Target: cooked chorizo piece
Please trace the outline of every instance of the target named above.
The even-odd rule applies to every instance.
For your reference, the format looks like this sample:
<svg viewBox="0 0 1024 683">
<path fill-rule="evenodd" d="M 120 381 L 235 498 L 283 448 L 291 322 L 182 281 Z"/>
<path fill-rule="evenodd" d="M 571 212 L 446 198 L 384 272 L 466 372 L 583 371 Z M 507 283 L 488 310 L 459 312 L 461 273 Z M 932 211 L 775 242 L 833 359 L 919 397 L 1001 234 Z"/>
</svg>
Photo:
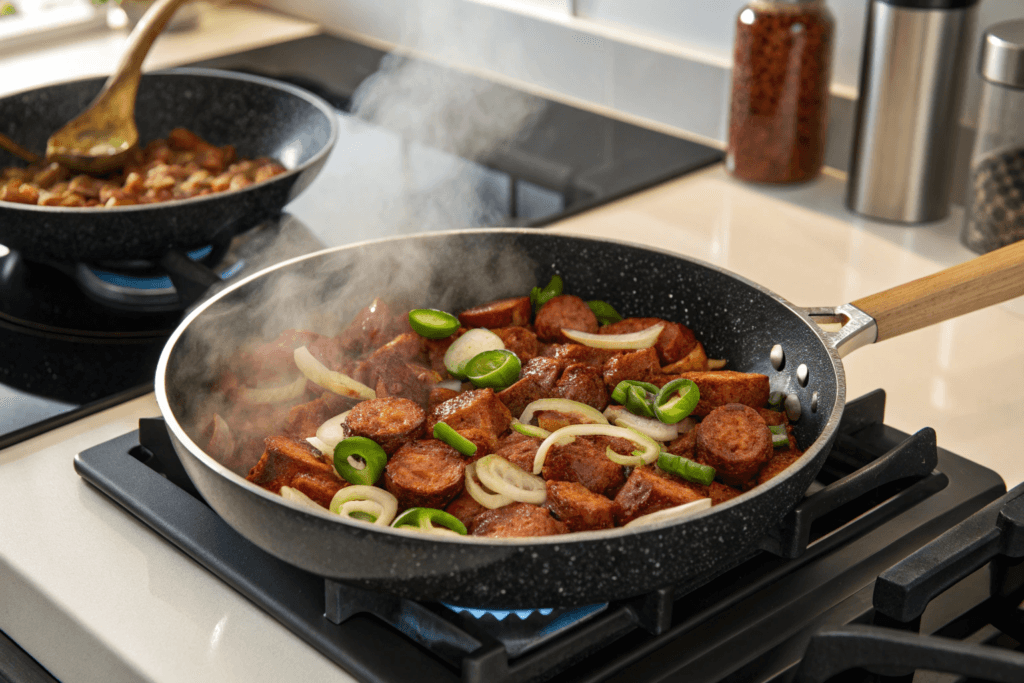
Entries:
<svg viewBox="0 0 1024 683">
<path fill-rule="evenodd" d="M 347 484 L 337 473 L 334 468 L 321 460 L 315 450 L 306 443 L 282 436 L 272 436 L 265 440 L 266 448 L 259 461 L 250 471 L 246 479 L 274 493 L 279 493 L 281 486 L 288 486 L 298 489 L 322 506 L 327 507 L 336 492 Z"/>
<path fill-rule="evenodd" d="M 423 339 L 422 343 L 427 357 L 427 362 L 430 368 L 441 375 L 441 377 L 446 378 L 450 377 L 444 362 L 444 358 L 451 344 L 466 330 L 461 330 L 456 333 L 448 337 L 441 339 Z"/>
<path fill-rule="evenodd" d="M 372 303 L 359 311 L 345 330 L 338 337 L 338 342 L 342 348 L 351 353 L 360 354 L 378 348 L 399 334 L 406 331 L 400 323 L 394 312 L 386 303 L 379 299 L 375 299 Z"/>
<path fill-rule="evenodd" d="M 607 458 L 606 449 L 609 445 L 619 453 L 630 453 L 634 447 L 632 443 L 622 439 L 614 439 L 602 436 L 580 436 L 570 443 L 563 445 L 553 445 L 547 452 L 542 470 L 542 476 L 545 480 L 574 481 L 581 484 L 592 492 L 610 497 L 614 496 L 625 481 L 622 467 Z"/>
<path fill-rule="evenodd" d="M 547 497 L 544 506 L 559 520 L 565 523 L 569 530 L 574 532 L 595 529 L 610 528 L 614 526 L 614 517 L 615 503 L 606 497 L 592 492 L 578 482 L 546 481 Z"/>
<path fill-rule="evenodd" d="M 461 494 L 445 507 L 445 511 L 459 519 L 467 528 L 470 528 L 476 516 L 488 509 L 478 503 L 465 489 Z"/>
<path fill-rule="evenodd" d="M 354 435 L 368 438 L 376 442 L 388 455 L 392 455 L 403 445 L 421 437 L 424 432 L 426 413 L 419 405 L 409 399 L 388 397 L 362 401 L 353 407 L 346 420 L 346 424 Z"/>
<path fill-rule="evenodd" d="M 620 381 L 628 379 L 643 381 L 649 381 L 661 372 L 658 355 L 654 348 L 649 348 L 618 354 L 608 359 L 603 366 L 602 373 L 605 384 L 613 390 Z"/>
<path fill-rule="evenodd" d="M 560 362 L 562 367 L 577 363 L 582 363 L 602 369 L 607 360 L 620 353 L 620 351 L 609 349 L 602 349 L 574 343 L 566 344 L 553 344 L 542 350 L 541 357 L 548 357 Z"/>
<path fill-rule="evenodd" d="M 668 374 L 696 371 L 706 371 L 709 369 L 708 364 L 708 358 L 702 344 L 698 341 L 691 351 L 685 356 L 677 361 L 662 367 L 661 371 Z"/>
<path fill-rule="evenodd" d="M 619 525 L 623 525 L 643 515 L 695 501 L 705 497 L 698 490 L 681 482 L 659 475 L 652 466 L 636 467 L 614 499 L 616 507 L 616 520 Z"/>
<path fill-rule="evenodd" d="M 487 455 L 494 452 L 498 442 L 491 433 L 481 429 L 472 427 L 464 428 L 457 430 L 458 434 L 472 443 L 477 447 L 476 452 L 470 456 L 464 456 L 467 463 L 474 462 Z"/>
<path fill-rule="evenodd" d="M 461 324 L 468 328 L 482 327 L 487 328 L 498 328 L 529 325 L 532 308 L 529 296 L 498 300 L 466 310 L 459 314 L 458 318 Z"/>
<path fill-rule="evenodd" d="M 583 299 L 572 295 L 560 295 L 552 298 L 539 309 L 536 316 L 534 326 L 539 339 L 546 342 L 569 342 L 570 340 L 561 333 L 562 328 L 590 333 L 598 333 L 598 323 L 597 318 Z"/>
<path fill-rule="evenodd" d="M 565 413 L 553 410 L 537 411 L 536 418 L 539 427 L 548 431 L 552 432 L 568 425 L 589 423 L 590 421 L 575 413 Z"/>
<path fill-rule="evenodd" d="M 732 487 L 717 481 L 715 481 L 708 487 L 713 506 L 723 503 L 744 493 L 738 489 Z"/>
<path fill-rule="evenodd" d="M 511 414 L 517 417 L 523 413 L 527 405 L 536 400 L 550 396 L 551 392 L 543 388 L 537 380 L 532 377 L 523 377 L 505 389 L 497 393 L 498 398 L 507 406 Z"/>
<path fill-rule="evenodd" d="M 598 334 L 624 334 L 638 332 L 660 324 L 665 325 L 654 344 L 661 365 L 674 363 L 689 354 L 698 342 L 693 332 L 684 325 L 657 318 L 627 318 L 618 322 L 610 324 L 599 329 Z"/>
<path fill-rule="evenodd" d="M 676 375 L 664 375 L 652 378 L 651 382 L 661 387 L 676 378 L 690 379 L 697 385 L 700 392 L 700 399 L 693 412 L 693 416 L 702 417 L 708 415 L 712 410 L 730 403 L 744 404 L 753 408 L 761 408 L 767 404 L 770 391 L 768 377 L 762 374 L 720 370 L 721 371 L 687 372 Z"/>
<path fill-rule="evenodd" d="M 563 522 L 553 519 L 547 509 L 526 503 L 517 502 L 503 507 L 481 513 L 474 518 L 470 531 L 471 535 L 506 538 L 543 536 L 567 533 L 569 529 Z"/>
<path fill-rule="evenodd" d="M 384 347 L 363 365 L 363 372 L 368 384 L 374 388 L 378 398 L 389 397 L 400 397 L 409 399 L 422 406 L 426 406 L 430 391 L 440 380 L 439 374 L 424 366 L 404 360 L 397 349 L 388 349 Z"/>
<path fill-rule="evenodd" d="M 537 356 L 539 348 L 536 334 L 525 327 L 510 326 L 492 330 L 502 341 L 506 349 L 512 352 L 524 363 Z"/>
<path fill-rule="evenodd" d="M 405 332 L 395 337 L 375 350 L 371 356 L 371 360 L 384 354 L 392 354 L 408 362 L 420 359 L 426 360 L 424 342 L 425 338 L 413 332 Z"/>
<path fill-rule="evenodd" d="M 609 405 L 609 391 L 605 384 L 602 374 L 592 366 L 581 364 L 574 364 L 565 368 L 555 387 L 554 392 L 556 396 L 586 404 L 602 411 Z"/>
<path fill-rule="evenodd" d="M 383 479 L 384 487 L 399 500 L 399 510 L 413 507 L 428 507 L 442 509 L 462 491 L 465 471 L 465 465 L 459 453 L 443 442 L 431 439 L 408 442 L 392 456 L 386 466 Z"/>
<path fill-rule="evenodd" d="M 665 449 L 669 453 L 690 459 L 694 459 L 696 440 L 696 430 L 692 429 L 689 431 L 680 435 L 669 443 Z"/>
<path fill-rule="evenodd" d="M 274 340 L 257 345 L 250 351 L 240 351 L 231 364 L 244 383 L 254 385 L 259 382 L 278 382 L 284 377 L 296 376 L 296 367 L 294 359 L 294 350 L 302 346 L 310 347 L 322 336 L 312 332 L 290 329 L 284 331 Z"/>
<path fill-rule="evenodd" d="M 318 428 L 328 419 L 343 412 L 352 407 L 355 403 L 354 399 L 346 398 L 329 391 L 324 391 L 320 396 L 312 400 L 293 407 L 288 411 L 287 421 L 283 431 L 284 435 L 300 440 L 310 437 L 315 436 Z"/>
<path fill-rule="evenodd" d="M 427 410 L 428 414 L 437 406 L 446 401 L 457 396 L 461 392 L 445 387 L 435 387 L 430 390 L 428 397 Z"/>
<path fill-rule="evenodd" d="M 741 404 L 729 404 L 711 411 L 696 427 L 696 460 L 716 468 L 716 478 L 727 484 L 741 487 L 757 476 L 759 470 L 773 455 L 771 434 L 764 421 L 755 409 Z"/>
<path fill-rule="evenodd" d="M 795 462 L 801 457 L 802 453 L 796 450 L 791 450 L 775 454 L 768 462 L 763 465 L 757 476 L 757 484 L 763 484 L 779 474 Z"/>
<path fill-rule="evenodd" d="M 427 425 L 428 433 L 431 433 L 437 422 L 443 421 L 456 431 L 472 428 L 477 428 L 490 435 L 492 441 L 491 452 L 497 447 L 498 439 L 509 427 L 512 415 L 491 388 L 462 392 L 457 396 L 435 407 L 428 416 Z"/>
<path fill-rule="evenodd" d="M 542 439 L 527 436 L 514 431 L 512 436 L 502 439 L 495 454 L 501 457 L 527 472 L 532 472 L 536 454 Z"/>
<path fill-rule="evenodd" d="M 553 389 L 566 364 L 563 363 L 556 359 L 542 356 L 537 356 L 523 363 L 520 375 L 520 379 L 527 378 L 531 378 L 537 381 L 540 386 L 547 392 Z"/>
</svg>

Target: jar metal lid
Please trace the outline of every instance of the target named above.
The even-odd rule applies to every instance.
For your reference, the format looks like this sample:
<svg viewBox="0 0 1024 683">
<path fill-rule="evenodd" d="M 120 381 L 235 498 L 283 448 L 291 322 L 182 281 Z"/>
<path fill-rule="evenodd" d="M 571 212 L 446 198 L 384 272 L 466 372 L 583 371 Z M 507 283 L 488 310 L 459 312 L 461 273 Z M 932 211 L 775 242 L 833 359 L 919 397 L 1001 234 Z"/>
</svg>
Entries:
<svg viewBox="0 0 1024 683">
<path fill-rule="evenodd" d="M 985 80 L 1016 88 L 1024 88 L 1024 20 L 1014 20 L 994 25 L 985 32 L 980 63 L 980 73 Z"/>
</svg>

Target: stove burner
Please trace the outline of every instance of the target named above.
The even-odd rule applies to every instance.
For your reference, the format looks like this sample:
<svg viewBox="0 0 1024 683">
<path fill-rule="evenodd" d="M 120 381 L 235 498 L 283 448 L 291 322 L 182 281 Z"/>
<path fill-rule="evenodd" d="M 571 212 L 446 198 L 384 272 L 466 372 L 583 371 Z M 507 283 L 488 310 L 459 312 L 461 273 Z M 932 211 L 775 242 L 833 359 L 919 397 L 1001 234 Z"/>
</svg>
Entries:
<svg viewBox="0 0 1024 683">
<path fill-rule="evenodd" d="M 107 269 L 77 263 L 75 270 L 75 278 L 80 287 L 92 298 L 119 308 L 151 310 L 181 310 L 182 298 L 175 286 L 170 275 L 162 273 L 163 269 L 153 268 L 136 273 L 131 268 Z M 221 281 L 227 280 L 239 273 L 247 262 L 243 259 L 229 259 L 211 270 L 212 274 Z M 210 245 L 186 252 L 186 257 L 194 263 L 203 263 L 214 251 L 214 247 Z"/>
<path fill-rule="evenodd" d="M 554 612 L 553 608 L 530 609 L 524 610 L 496 610 L 476 609 L 456 606 L 445 603 L 441 603 L 446 607 L 457 613 L 465 613 L 475 618 L 480 619 L 486 616 L 490 616 L 499 621 L 502 621 L 512 614 L 522 620 L 527 619 L 534 614 L 538 614 L 542 616 L 549 616 Z"/>
</svg>

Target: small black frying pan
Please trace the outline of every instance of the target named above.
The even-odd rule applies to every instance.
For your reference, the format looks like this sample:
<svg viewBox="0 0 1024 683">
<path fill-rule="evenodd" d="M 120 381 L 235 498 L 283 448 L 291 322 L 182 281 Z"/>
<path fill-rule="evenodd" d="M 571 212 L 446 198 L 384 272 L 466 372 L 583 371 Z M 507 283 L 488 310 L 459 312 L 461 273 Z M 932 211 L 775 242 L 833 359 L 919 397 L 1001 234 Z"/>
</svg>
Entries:
<svg viewBox="0 0 1024 683">
<path fill-rule="evenodd" d="M 239 190 L 149 205 L 96 208 L 49 207 L 0 202 L 0 243 L 20 252 L 27 259 L 39 261 L 92 262 L 125 259 L 159 259 L 171 250 L 185 250 L 221 240 L 278 214 L 282 207 L 307 187 L 321 169 L 338 135 L 336 114 L 326 102 L 302 89 L 261 77 L 207 69 L 176 69 L 142 76 L 135 113 L 141 144 L 167 136 L 174 127 L 185 127 L 216 145 L 234 144 L 240 157 L 268 156 L 281 162 L 289 171 L 262 183 Z M 0 132 L 42 156 L 49 136 L 83 110 L 101 88 L 105 79 L 95 78 L 42 87 L 0 99 Z M 0 167 L 25 165 L 20 160 L 0 149 Z"/>
</svg>

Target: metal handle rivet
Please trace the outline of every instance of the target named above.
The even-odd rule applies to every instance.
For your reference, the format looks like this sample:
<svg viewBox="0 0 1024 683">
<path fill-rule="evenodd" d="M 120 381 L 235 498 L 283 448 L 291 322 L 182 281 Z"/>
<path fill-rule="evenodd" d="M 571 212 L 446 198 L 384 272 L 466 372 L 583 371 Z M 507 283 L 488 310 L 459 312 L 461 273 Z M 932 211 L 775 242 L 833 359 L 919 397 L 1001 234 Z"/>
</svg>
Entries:
<svg viewBox="0 0 1024 683">
<path fill-rule="evenodd" d="M 799 420 L 802 411 L 799 399 L 795 394 L 790 394 L 786 396 L 784 403 L 784 408 L 788 418 L 792 422 Z"/>
<path fill-rule="evenodd" d="M 806 364 L 801 364 L 797 369 L 796 376 L 800 386 L 807 386 L 809 375 L 809 371 Z"/>
<path fill-rule="evenodd" d="M 810 407 L 812 412 L 817 413 L 819 396 L 817 391 L 812 393 Z"/>
<path fill-rule="evenodd" d="M 785 355 L 782 346 L 777 344 L 772 347 L 770 354 L 770 359 L 773 366 L 776 370 L 781 370 L 785 361 Z"/>
</svg>

